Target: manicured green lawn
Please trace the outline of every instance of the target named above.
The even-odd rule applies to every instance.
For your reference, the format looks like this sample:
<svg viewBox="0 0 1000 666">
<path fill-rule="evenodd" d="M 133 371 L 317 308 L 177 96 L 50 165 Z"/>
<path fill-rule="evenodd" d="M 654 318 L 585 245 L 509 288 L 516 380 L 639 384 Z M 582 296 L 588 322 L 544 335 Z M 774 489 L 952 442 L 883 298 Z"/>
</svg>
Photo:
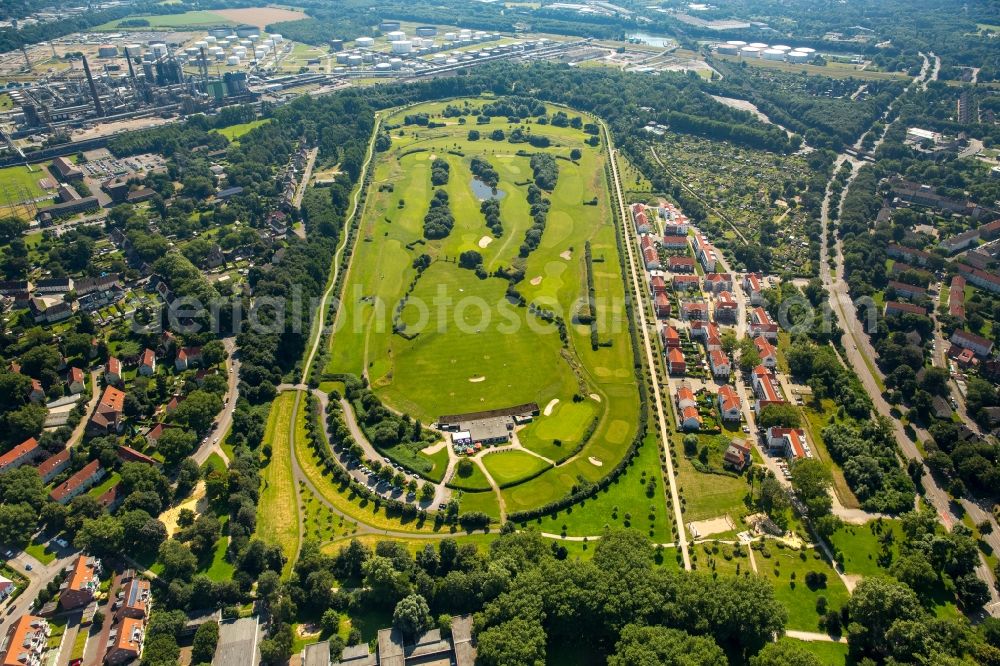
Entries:
<svg viewBox="0 0 1000 666">
<path fill-rule="evenodd" d="M 425 473 L 427 477 L 438 483 L 442 480 L 447 469 L 449 458 L 448 448 L 446 445 L 433 454 L 428 455 L 421 453 L 420 455 L 428 459 L 433 463 L 433 467 L 429 472 Z"/>
<path fill-rule="evenodd" d="M 854 662 L 848 660 L 848 647 L 847 643 L 838 643 L 819 641 L 803 641 L 786 637 L 780 639 L 781 642 L 793 643 L 798 645 L 812 654 L 825 666 L 843 666 L 846 664 L 853 664 Z"/>
<path fill-rule="evenodd" d="M 95 29 L 100 31 L 133 29 L 140 30 L 152 28 L 173 28 L 235 25 L 235 23 L 218 14 L 208 11 L 190 11 L 179 14 L 132 16 L 103 24 Z M 122 20 L 144 19 L 149 22 L 148 27 L 125 28 L 119 27 Z"/>
<path fill-rule="evenodd" d="M 879 558 L 883 551 L 883 547 L 879 537 L 881 533 L 891 530 L 894 534 L 893 542 L 888 549 L 892 559 L 898 556 L 898 549 L 895 544 L 901 542 L 902 536 L 899 521 L 891 520 L 881 520 L 882 526 L 880 534 L 876 534 L 879 529 L 876 521 L 863 525 L 846 525 L 834 533 L 830 539 L 834 552 L 842 554 L 845 572 L 849 574 L 858 574 L 866 576 L 877 575 L 887 575 L 887 568 L 879 564 Z"/>
<path fill-rule="evenodd" d="M 279 545 L 289 561 L 286 565 L 286 573 L 290 571 L 299 543 L 299 521 L 291 462 L 291 452 L 289 438 L 291 433 L 293 409 L 298 392 L 286 392 L 276 397 L 272 405 L 265 431 L 264 446 L 270 445 L 272 451 L 270 459 L 266 459 L 261 471 L 262 481 L 258 515 L 257 536 L 270 543 Z M 305 409 L 302 404 L 298 416 L 303 418 Z M 300 427 L 295 423 L 297 434 Z"/>
<path fill-rule="evenodd" d="M 44 196 L 49 192 L 41 188 L 37 182 L 41 179 L 47 178 L 53 182 L 57 181 L 56 177 L 52 175 L 48 168 L 49 162 L 27 166 L 13 166 L 0 169 L 0 182 L 4 183 L 9 190 L 12 201 L 19 201 L 24 199 Z"/>
<path fill-rule="evenodd" d="M 252 121 L 212 130 L 224 136 L 231 141 L 235 141 L 255 128 L 263 125 L 271 121 L 268 119 L 259 119 Z"/>
<path fill-rule="evenodd" d="M 202 467 L 203 470 L 208 469 L 219 471 L 226 469 L 226 465 L 221 456 L 217 453 L 214 452 L 209 455 Z"/>
<path fill-rule="evenodd" d="M 664 480 L 660 472 L 658 445 L 654 436 L 648 435 L 632 463 L 622 475 L 594 497 L 555 514 L 531 521 L 526 525 L 536 527 L 544 532 L 572 536 L 596 536 L 608 529 L 633 528 L 644 532 L 655 543 L 664 543 L 672 541 L 670 513 L 666 509 L 663 491 Z M 653 487 L 650 497 L 648 485 L 652 479 Z"/>
<path fill-rule="evenodd" d="M 93 497 L 98 498 L 119 482 L 121 477 L 116 471 L 105 478 L 103 482 L 92 488 L 87 493 Z"/>
<path fill-rule="evenodd" d="M 462 492 L 458 500 L 461 513 L 480 512 L 484 513 L 490 516 L 492 520 L 499 521 L 500 517 L 499 507 L 497 501 L 495 493 L 491 490 L 479 492 Z"/>
<path fill-rule="evenodd" d="M 479 491 L 492 489 L 489 482 L 479 466 L 473 463 L 472 471 L 468 476 L 464 476 L 456 469 L 448 485 L 451 487 L 463 490 Z"/>
<path fill-rule="evenodd" d="M 336 539 L 339 517 L 328 509 L 305 484 L 300 484 L 301 509 L 305 518 L 305 530 L 304 539 L 322 543 Z"/>
<path fill-rule="evenodd" d="M 675 449 L 678 455 L 674 456 L 674 463 L 679 472 L 678 481 L 683 503 L 685 522 L 716 518 L 729 514 L 735 523 L 739 524 L 739 518 L 748 511 L 744 502 L 749 490 L 745 477 L 735 478 L 729 476 L 698 472 L 683 454 L 682 436 L 675 434 Z"/>
<path fill-rule="evenodd" d="M 533 455 L 522 451 L 512 450 L 493 453 L 484 456 L 482 460 L 489 474 L 500 487 L 508 486 L 533 475 L 550 466 L 548 463 Z"/>
<path fill-rule="evenodd" d="M 766 559 L 759 551 L 754 552 L 759 575 L 773 584 L 776 598 L 788 609 L 787 628 L 808 631 L 820 631 L 818 624 L 819 616 L 816 611 L 817 600 L 821 597 L 826 597 L 829 609 L 839 610 L 849 599 L 849 592 L 832 567 L 820 557 L 817 550 L 794 551 L 777 548 L 775 544 L 769 542 L 766 549 L 772 556 Z M 827 578 L 825 586 L 810 590 L 806 583 L 806 575 L 810 572 L 824 573 Z"/>
<path fill-rule="evenodd" d="M 56 558 L 56 554 L 49 550 L 48 543 L 47 541 L 43 542 L 33 541 L 24 550 L 25 552 L 33 557 L 43 564 L 49 564 Z"/>
<path fill-rule="evenodd" d="M 620 300 L 624 292 L 604 173 L 606 153 L 583 143 L 587 137 L 581 130 L 526 123 L 532 134 L 548 136 L 553 146 L 544 149 L 487 140 L 467 141 L 468 126 L 441 117 L 446 126 L 431 129 L 407 126 L 392 130 L 392 148 L 376 156 L 373 177 L 331 349 L 327 372 L 367 373 L 376 392 L 391 407 L 430 422 L 442 415 L 536 402 L 541 408 L 558 397 L 558 409 L 525 429 L 526 446 L 554 460 L 572 451 L 596 416 L 594 434 L 581 454 L 569 463 L 504 492 L 509 512 L 532 508 L 566 495 L 581 479 L 596 482 L 618 462 L 634 436 L 637 420 L 637 392 L 626 317 Z M 486 272 L 517 265 L 525 278 L 515 286 L 526 300 L 567 314 L 586 291 L 584 245 L 589 239 L 592 249 L 599 339 L 610 344 L 591 349 L 589 326 L 569 326 L 565 346 L 554 327 L 505 299 L 506 281 L 495 277 L 481 278 L 454 262 L 461 253 L 473 249 L 482 255 Z M 566 156 L 573 147 L 583 151 L 578 163 L 558 159 L 559 182 L 550 196 L 551 207 L 538 248 L 525 260 L 517 256 L 530 222 L 526 183 L 532 178 L 528 155 L 516 155 L 518 150 Z M 449 162 L 450 179 L 444 186 L 456 224 L 447 238 L 427 241 L 423 237 L 423 220 L 431 196 L 430 167 L 434 155 Z M 486 225 L 472 186 L 470 165 L 473 155 L 486 159 L 498 172 L 503 233 L 496 239 Z M 446 104 L 431 102 L 385 118 L 386 125 L 402 125 L 404 113 L 439 114 Z M 392 316 L 403 298 L 408 297 L 400 314 L 406 336 L 393 333 Z M 426 253 L 432 264 L 415 283 L 414 259 Z M 479 130 L 486 136 L 495 127 L 510 132 L 515 127 L 498 118 Z M 573 395 L 589 396 L 583 403 L 572 403 Z M 602 466 L 587 462 L 593 456 Z M 596 205 L 584 205 L 596 196 Z"/>
</svg>

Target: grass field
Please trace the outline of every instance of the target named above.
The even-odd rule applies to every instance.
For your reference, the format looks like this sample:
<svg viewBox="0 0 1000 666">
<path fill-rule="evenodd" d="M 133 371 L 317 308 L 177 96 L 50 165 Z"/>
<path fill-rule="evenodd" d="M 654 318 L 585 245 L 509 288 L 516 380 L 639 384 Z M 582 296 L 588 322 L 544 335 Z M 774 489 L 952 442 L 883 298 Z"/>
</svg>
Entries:
<svg viewBox="0 0 1000 666">
<path fill-rule="evenodd" d="M 482 461 L 490 475 L 498 485 L 502 487 L 514 484 L 550 466 L 548 463 L 533 455 L 522 451 L 511 450 L 489 454 L 483 457 Z"/>
<path fill-rule="evenodd" d="M 47 196 L 52 190 L 46 191 L 40 187 L 38 181 L 44 177 L 56 182 L 56 178 L 47 170 L 48 163 L 40 164 L 13 166 L 0 169 L 0 204 L 16 203 L 26 199 Z"/>
<path fill-rule="evenodd" d="M 847 643 L 838 643 L 818 641 L 805 641 L 784 637 L 779 640 L 784 643 L 792 643 L 797 645 L 808 651 L 814 656 L 825 666 L 842 666 L 855 663 L 848 658 L 848 647 Z"/>
<path fill-rule="evenodd" d="M 300 543 L 299 522 L 291 460 L 291 451 L 289 437 L 292 431 L 292 415 L 297 393 L 285 392 L 274 399 L 267 422 L 264 439 L 264 446 L 270 445 L 272 453 L 261 472 L 262 486 L 259 503 L 261 509 L 258 513 L 257 535 L 265 541 L 279 545 L 288 559 L 284 573 L 290 571 Z M 296 423 L 296 441 L 301 440 L 298 436 L 299 427 Z"/>
<path fill-rule="evenodd" d="M 689 459 L 683 455 L 682 435 L 675 434 L 675 449 L 680 455 L 674 457 L 676 467 L 679 471 L 678 479 L 682 496 L 685 522 L 716 518 L 728 514 L 739 525 L 739 518 L 747 512 L 744 500 L 749 491 L 749 487 L 744 478 L 735 478 L 717 474 L 703 473 L 696 470 Z"/>
<path fill-rule="evenodd" d="M 438 451 L 431 455 L 421 454 L 431 461 L 433 466 L 430 471 L 425 473 L 426 476 L 436 482 L 440 482 L 443 478 L 448 466 L 449 456 L 447 447 L 443 447 Z"/>
<path fill-rule="evenodd" d="M 27 554 L 33 557 L 41 563 L 46 565 L 55 560 L 56 554 L 48 548 L 48 540 L 40 542 L 36 540 L 31 542 L 24 550 Z"/>
<path fill-rule="evenodd" d="M 904 72 L 894 72 L 876 71 L 868 69 L 862 70 L 856 65 L 847 63 L 829 62 L 825 66 L 790 63 L 782 61 L 772 61 L 760 59 L 749 60 L 734 56 L 721 55 L 715 54 L 716 58 L 734 64 L 744 61 L 751 67 L 775 69 L 793 73 L 803 73 L 839 79 L 852 78 L 864 80 L 884 80 L 888 79 L 907 80 L 911 78 Z"/>
<path fill-rule="evenodd" d="M 458 499 L 461 513 L 478 512 L 482 512 L 487 514 L 495 521 L 499 521 L 500 517 L 499 507 L 497 501 L 496 496 L 492 490 L 480 492 L 462 492 Z"/>
<path fill-rule="evenodd" d="M 654 436 L 648 435 L 632 463 L 618 479 L 591 499 L 586 500 L 578 505 L 528 523 L 544 532 L 572 536 L 593 536 L 602 534 L 604 530 L 630 527 L 643 531 L 657 544 L 672 541 L 669 514 L 664 503 L 663 482 L 659 464 L 659 449 Z M 654 483 L 651 495 L 648 487 L 650 480 Z"/>
<path fill-rule="evenodd" d="M 255 128 L 270 122 L 270 119 L 258 119 L 253 121 L 247 122 L 213 130 L 213 131 L 222 135 L 232 142 L 238 142 L 239 137 L 243 136 Z"/>
<path fill-rule="evenodd" d="M 527 446 L 549 458 L 576 447 L 592 419 L 597 419 L 594 435 L 578 459 L 504 492 L 510 512 L 533 507 L 565 495 L 581 478 L 595 482 L 620 459 L 636 429 L 637 393 L 622 299 L 624 293 L 604 174 L 605 152 L 584 144 L 587 135 L 576 128 L 524 123 L 522 127 L 549 138 L 552 146 L 542 149 L 485 139 L 494 128 L 510 133 L 515 127 L 501 118 L 478 128 L 485 138 L 475 142 L 466 139 L 470 126 L 439 115 L 446 103 L 430 103 L 407 109 L 406 114 L 425 112 L 446 125 L 434 128 L 402 126 L 403 112 L 384 119 L 392 129 L 393 147 L 377 156 L 357 248 L 348 276 L 327 372 L 367 373 L 375 392 L 391 407 L 430 422 L 442 415 L 560 399 L 561 409 L 526 429 Z M 591 350 L 589 327 L 569 325 L 565 347 L 556 329 L 505 299 L 506 281 L 492 276 L 481 280 L 454 261 L 467 249 L 482 253 L 485 272 L 518 265 L 526 278 L 515 286 L 527 301 L 567 314 L 586 290 L 584 244 L 589 240 L 592 246 L 599 338 L 612 344 Z M 572 147 L 582 150 L 578 163 L 558 159 L 559 177 L 539 247 L 525 260 L 517 256 L 530 222 L 526 183 L 532 178 L 528 155 L 516 155 L 518 149 L 567 157 Z M 431 195 L 430 166 L 435 156 L 448 161 L 451 176 L 445 189 L 456 223 L 446 239 L 424 241 L 423 222 Z M 471 156 L 484 157 L 498 173 L 503 233 L 495 239 L 485 224 L 472 183 Z M 393 334 L 392 314 L 406 294 L 410 293 L 401 314 L 407 336 Z M 409 292 L 417 271 L 411 264 L 422 253 L 433 261 Z M 577 393 L 599 398 L 568 407 Z M 603 469 L 586 461 L 589 455 L 602 460 Z M 596 205 L 584 205 L 596 195 Z"/>
<path fill-rule="evenodd" d="M 235 25 L 237 23 L 211 11 L 190 11 L 178 14 L 133 16 L 109 22 L 95 28 L 93 30 L 104 31 L 133 30 L 166 29 Z M 149 25 L 141 27 L 121 27 L 119 23 L 123 21 L 141 19 L 148 21 Z"/>
<path fill-rule="evenodd" d="M 879 559 L 883 549 L 878 528 L 874 522 L 863 525 L 846 525 L 834 533 L 830 538 L 834 551 L 842 553 L 845 573 L 865 575 L 887 575 L 887 568 L 880 565 Z M 894 536 L 888 550 L 893 560 L 898 556 L 898 549 L 895 545 L 903 539 L 899 521 L 882 519 L 881 533 L 892 531 Z"/>
<path fill-rule="evenodd" d="M 777 548 L 774 543 L 768 543 L 769 558 L 762 557 L 760 551 L 755 552 L 759 575 L 772 583 L 776 597 L 788 610 L 787 628 L 806 631 L 819 631 L 819 615 L 816 611 L 818 598 L 824 597 L 830 609 L 839 610 L 849 599 L 849 592 L 830 564 L 821 558 L 818 551 L 809 549 L 801 551 Z M 827 579 L 825 586 L 810 590 L 805 581 L 806 575 L 810 572 L 824 573 Z"/>
<path fill-rule="evenodd" d="M 457 472 L 452 477 L 448 485 L 456 489 L 475 491 L 490 490 L 491 487 L 487 478 L 478 465 L 473 463 L 472 471 L 468 476 L 464 476 Z"/>
</svg>

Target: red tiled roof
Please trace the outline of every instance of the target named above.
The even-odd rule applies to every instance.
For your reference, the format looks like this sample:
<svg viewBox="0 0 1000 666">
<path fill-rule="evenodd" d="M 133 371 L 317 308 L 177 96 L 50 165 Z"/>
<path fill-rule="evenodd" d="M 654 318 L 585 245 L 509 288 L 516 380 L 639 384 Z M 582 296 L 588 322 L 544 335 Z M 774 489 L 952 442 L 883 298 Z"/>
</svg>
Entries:
<svg viewBox="0 0 1000 666">
<path fill-rule="evenodd" d="M 100 461 L 94 460 L 87 465 L 53 490 L 50 495 L 53 500 L 58 501 L 63 499 L 96 474 L 101 467 Z"/>
<path fill-rule="evenodd" d="M 34 452 L 37 456 L 39 445 L 36 439 L 32 437 L 14 447 L 0 457 L 0 470 L 12 464 L 26 455 L 32 454 Z"/>
</svg>

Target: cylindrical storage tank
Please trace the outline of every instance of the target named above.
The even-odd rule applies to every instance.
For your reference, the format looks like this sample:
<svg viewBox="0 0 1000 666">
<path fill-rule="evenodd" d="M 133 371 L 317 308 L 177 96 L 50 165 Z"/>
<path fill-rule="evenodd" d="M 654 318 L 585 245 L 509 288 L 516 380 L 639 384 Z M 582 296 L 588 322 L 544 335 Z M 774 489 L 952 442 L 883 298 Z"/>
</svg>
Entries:
<svg viewBox="0 0 1000 666">
<path fill-rule="evenodd" d="M 400 58 L 391 58 L 389 61 L 392 70 L 397 70 L 402 68 L 403 62 Z"/>
<path fill-rule="evenodd" d="M 447 58 L 446 54 L 441 53 L 437 53 L 432 56 L 432 61 L 436 64 L 441 64 L 445 62 Z"/>
<path fill-rule="evenodd" d="M 271 35 L 270 33 L 270 38 L 275 44 L 279 44 L 283 42 L 283 35 L 282 35 L 278 33 L 272 33 Z"/>
<path fill-rule="evenodd" d="M 749 46 L 751 46 L 761 50 L 768 48 L 768 44 L 759 42 L 753 42 L 755 43 L 750 43 Z"/>
<path fill-rule="evenodd" d="M 726 44 L 719 44 L 716 49 L 717 53 L 724 55 L 738 55 L 739 51 L 739 47 L 734 45 Z"/>
<path fill-rule="evenodd" d="M 803 64 L 808 62 L 812 59 L 813 55 L 809 53 L 796 51 L 792 51 L 787 54 L 788 62 L 793 63 Z"/>
<path fill-rule="evenodd" d="M 493 54 L 491 52 L 487 50 L 483 50 L 478 53 L 477 56 L 481 58 L 489 57 L 489 56 Z"/>
<path fill-rule="evenodd" d="M 333 52 L 339 52 L 343 50 L 343 46 L 344 44 L 343 40 L 338 39 L 330 40 L 330 47 Z"/>
<path fill-rule="evenodd" d="M 392 42 L 392 49 L 393 53 L 400 54 L 408 54 L 412 52 L 413 47 L 412 43 L 408 40 L 400 40 Z"/>
<path fill-rule="evenodd" d="M 225 52 L 217 52 L 213 54 L 216 61 L 224 61 L 226 58 Z"/>
<path fill-rule="evenodd" d="M 741 49 L 740 53 L 742 57 L 751 58 L 758 58 L 760 53 L 760 49 L 756 47 L 752 46 L 746 46 Z"/>
<path fill-rule="evenodd" d="M 253 42 L 247 39 L 240 39 L 238 43 L 242 46 L 249 48 L 253 46 Z"/>
<path fill-rule="evenodd" d="M 335 55 L 336 62 L 339 64 L 347 64 L 350 54 L 346 52 L 340 52 Z"/>
<path fill-rule="evenodd" d="M 273 49 L 275 46 L 274 42 L 270 40 L 267 40 L 262 43 L 262 46 L 269 49 Z"/>
<path fill-rule="evenodd" d="M 741 47 L 747 46 L 747 42 L 740 40 L 730 40 L 726 42 L 729 45 L 734 46 L 738 48 L 743 48 Z"/>
<path fill-rule="evenodd" d="M 196 47 L 189 47 L 185 49 L 185 51 L 188 55 L 193 56 L 200 54 L 200 49 Z"/>
<path fill-rule="evenodd" d="M 453 65 L 458 63 L 458 59 L 454 58 L 449 58 L 445 61 L 447 65 Z"/>
<path fill-rule="evenodd" d="M 761 52 L 761 57 L 766 60 L 779 61 L 783 61 L 785 58 L 785 52 L 780 50 L 774 49 L 766 49 Z"/>
<path fill-rule="evenodd" d="M 453 32 L 447 32 L 444 36 L 444 40 L 450 42 L 456 41 L 458 38 L 457 34 Z"/>
<path fill-rule="evenodd" d="M 118 49 L 114 45 L 108 44 L 101 44 L 98 49 L 98 57 L 103 58 L 112 58 L 118 56 Z"/>
<path fill-rule="evenodd" d="M 234 42 L 238 42 L 240 38 L 239 37 L 238 35 L 234 34 L 230 34 L 225 37 L 226 41 Z"/>
<path fill-rule="evenodd" d="M 386 37 L 390 42 L 401 41 L 406 39 L 406 35 L 403 31 L 397 30 L 386 32 Z"/>
<path fill-rule="evenodd" d="M 385 33 L 399 31 L 400 27 L 400 22 L 391 20 L 385 20 L 379 23 L 379 30 Z"/>
<path fill-rule="evenodd" d="M 371 63 L 375 62 L 375 54 L 371 52 L 366 52 L 362 54 L 362 61 L 365 63 Z"/>
<path fill-rule="evenodd" d="M 431 37 L 436 36 L 437 32 L 437 28 L 433 26 L 420 26 L 415 29 L 415 34 L 422 37 Z"/>
<path fill-rule="evenodd" d="M 792 50 L 795 52 L 805 53 L 808 54 L 813 54 L 816 52 L 815 49 L 807 47 L 798 47 Z"/>
<path fill-rule="evenodd" d="M 238 66 L 240 63 L 240 58 L 234 55 L 230 56 L 226 59 L 226 64 L 229 66 Z"/>
<path fill-rule="evenodd" d="M 248 49 L 243 46 L 235 46 L 232 50 L 233 54 L 238 56 L 242 56 L 246 54 Z"/>
<path fill-rule="evenodd" d="M 194 46 L 199 49 L 204 48 L 206 48 L 208 45 L 207 41 L 203 40 L 200 40 L 195 42 Z"/>
<path fill-rule="evenodd" d="M 228 28 L 215 28 L 210 31 L 210 35 L 216 38 L 221 38 L 225 37 L 230 34 Z"/>
<path fill-rule="evenodd" d="M 379 63 L 375 65 L 375 70 L 381 72 L 386 72 L 391 71 L 391 65 L 388 63 Z"/>
<path fill-rule="evenodd" d="M 212 45 L 216 44 L 218 40 L 216 36 L 211 35 L 207 35 L 209 36 L 206 36 L 204 42 L 205 40 L 208 44 Z"/>
<path fill-rule="evenodd" d="M 370 37 L 360 37 L 355 40 L 356 46 L 361 47 L 371 47 L 374 43 L 374 39 Z"/>
<path fill-rule="evenodd" d="M 260 35 L 258 34 L 250 34 L 247 39 L 251 42 L 255 43 L 260 41 Z"/>
<path fill-rule="evenodd" d="M 771 48 L 782 51 L 786 52 L 791 50 L 793 48 L 792 47 L 785 45 L 773 45 Z"/>
<path fill-rule="evenodd" d="M 362 57 L 359 55 L 349 55 L 347 64 L 352 67 L 357 67 L 361 65 L 363 61 Z"/>
</svg>

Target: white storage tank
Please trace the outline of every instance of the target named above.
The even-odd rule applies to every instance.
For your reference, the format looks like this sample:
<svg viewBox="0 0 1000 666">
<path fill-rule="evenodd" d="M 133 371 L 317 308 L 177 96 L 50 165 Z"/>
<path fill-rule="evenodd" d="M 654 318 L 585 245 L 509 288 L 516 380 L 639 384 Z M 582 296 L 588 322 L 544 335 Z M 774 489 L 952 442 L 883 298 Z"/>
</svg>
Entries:
<svg viewBox="0 0 1000 666">
<path fill-rule="evenodd" d="M 437 28 L 433 26 L 420 26 L 415 29 L 415 34 L 421 37 L 431 37 L 436 36 L 437 32 Z"/>
<path fill-rule="evenodd" d="M 717 53 L 724 55 L 738 55 L 739 51 L 739 47 L 729 44 L 719 44 L 716 49 Z"/>
<path fill-rule="evenodd" d="M 447 65 L 453 65 L 459 63 L 458 59 L 454 58 L 449 58 L 445 61 Z"/>
<path fill-rule="evenodd" d="M 271 33 L 270 38 L 275 44 L 279 44 L 283 43 L 283 35 L 278 33 Z"/>
<path fill-rule="evenodd" d="M 379 63 L 375 65 L 375 70 L 381 72 L 387 72 L 391 70 L 391 65 L 388 63 Z"/>
<path fill-rule="evenodd" d="M 340 64 L 347 64 L 351 54 L 344 52 L 338 52 L 335 56 L 336 62 Z"/>
<path fill-rule="evenodd" d="M 138 57 L 142 55 L 142 49 L 141 45 L 137 44 L 126 44 L 125 49 L 128 55 L 133 58 Z"/>
<path fill-rule="evenodd" d="M 238 66 L 240 63 L 240 58 L 234 55 L 231 55 L 226 60 L 226 64 L 229 66 Z"/>
<path fill-rule="evenodd" d="M 747 42 L 740 40 L 730 40 L 726 42 L 729 45 L 734 46 L 738 48 L 743 48 L 741 47 L 747 46 Z"/>
<path fill-rule="evenodd" d="M 805 53 L 808 54 L 813 54 L 816 52 L 815 49 L 807 47 L 798 47 L 792 50 L 795 52 Z"/>
<path fill-rule="evenodd" d="M 785 52 L 777 49 L 766 49 L 761 52 L 761 57 L 766 60 L 779 61 L 783 61 L 785 58 Z"/>
<path fill-rule="evenodd" d="M 361 65 L 363 61 L 362 57 L 359 55 L 349 55 L 348 58 L 348 65 L 352 67 L 357 67 Z"/>
<path fill-rule="evenodd" d="M 771 48 L 782 51 L 786 52 L 791 50 L 793 48 L 792 47 L 785 45 L 773 45 Z"/>
<path fill-rule="evenodd" d="M 255 43 L 259 41 L 260 41 L 260 35 L 258 34 L 252 34 L 247 37 L 247 38 L 251 43 Z"/>
<path fill-rule="evenodd" d="M 791 63 L 795 63 L 802 64 L 807 63 L 813 58 L 813 54 L 802 52 L 796 51 L 792 51 L 787 54 L 788 61 Z"/>
<path fill-rule="evenodd" d="M 371 52 L 366 52 L 362 54 L 362 59 L 364 63 L 375 63 L 375 54 Z"/>
<path fill-rule="evenodd" d="M 355 40 L 356 46 L 361 47 L 371 47 L 374 43 L 374 39 L 370 37 L 360 37 Z"/>
<path fill-rule="evenodd" d="M 246 39 L 241 39 L 240 41 L 239 39 L 239 44 L 244 47 L 249 48 L 253 46 L 253 44 L 250 40 Z"/>
<path fill-rule="evenodd" d="M 740 53 L 742 57 L 749 58 L 758 58 L 760 53 L 760 49 L 756 47 L 752 46 L 746 46 L 741 49 Z"/>
<path fill-rule="evenodd" d="M 212 35 L 207 35 L 209 36 L 206 36 L 204 41 L 211 45 L 217 44 L 218 38 Z"/>
<path fill-rule="evenodd" d="M 389 62 L 391 69 L 396 70 L 401 69 L 403 64 L 402 59 L 398 58 L 390 58 Z"/>
<path fill-rule="evenodd" d="M 768 45 L 766 43 L 756 42 L 755 43 L 751 43 L 748 45 L 756 48 L 760 50 L 768 49 Z"/>
<path fill-rule="evenodd" d="M 396 31 L 400 30 L 400 22 L 393 20 L 382 20 L 379 25 L 379 30 L 385 33 Z"/>
<path fill-rule="evenodd" d="M 114 45 L 108 44 L 101 44 L 98 49 L 98 57 L 103 58 L 115 58 L 118 54 L 118 49 Z"/>
<path fill-rule="evenodd" d="M 199 40 L 194 43 L 194 47 L 199 48 L 197 49 L 206 48 L 208 45 L 207 41 L 203 40 Z"/>
<path fill-rule="evenodd" d="M 406 34 L 402 31 L 398 30 L 394 30 L 386 33 L 386 37 L 388 41 L 393 42 L 402 41 L 406 39 Z"/>
<path fill-rule="evenodd" d="M 453 32 L 447 32 L 444 36 L 444 40 L 448 42 L 453 42 L 457 40 L 458 38 L 457 34 Z"/>
<path fill-rule="evenodd" d="M 413 44 L 408 40 L 401 40 L 392 42 L 392 49 L 393 53 L 398 54 L 410 54 L 413 49 Z"/>
</svg>

